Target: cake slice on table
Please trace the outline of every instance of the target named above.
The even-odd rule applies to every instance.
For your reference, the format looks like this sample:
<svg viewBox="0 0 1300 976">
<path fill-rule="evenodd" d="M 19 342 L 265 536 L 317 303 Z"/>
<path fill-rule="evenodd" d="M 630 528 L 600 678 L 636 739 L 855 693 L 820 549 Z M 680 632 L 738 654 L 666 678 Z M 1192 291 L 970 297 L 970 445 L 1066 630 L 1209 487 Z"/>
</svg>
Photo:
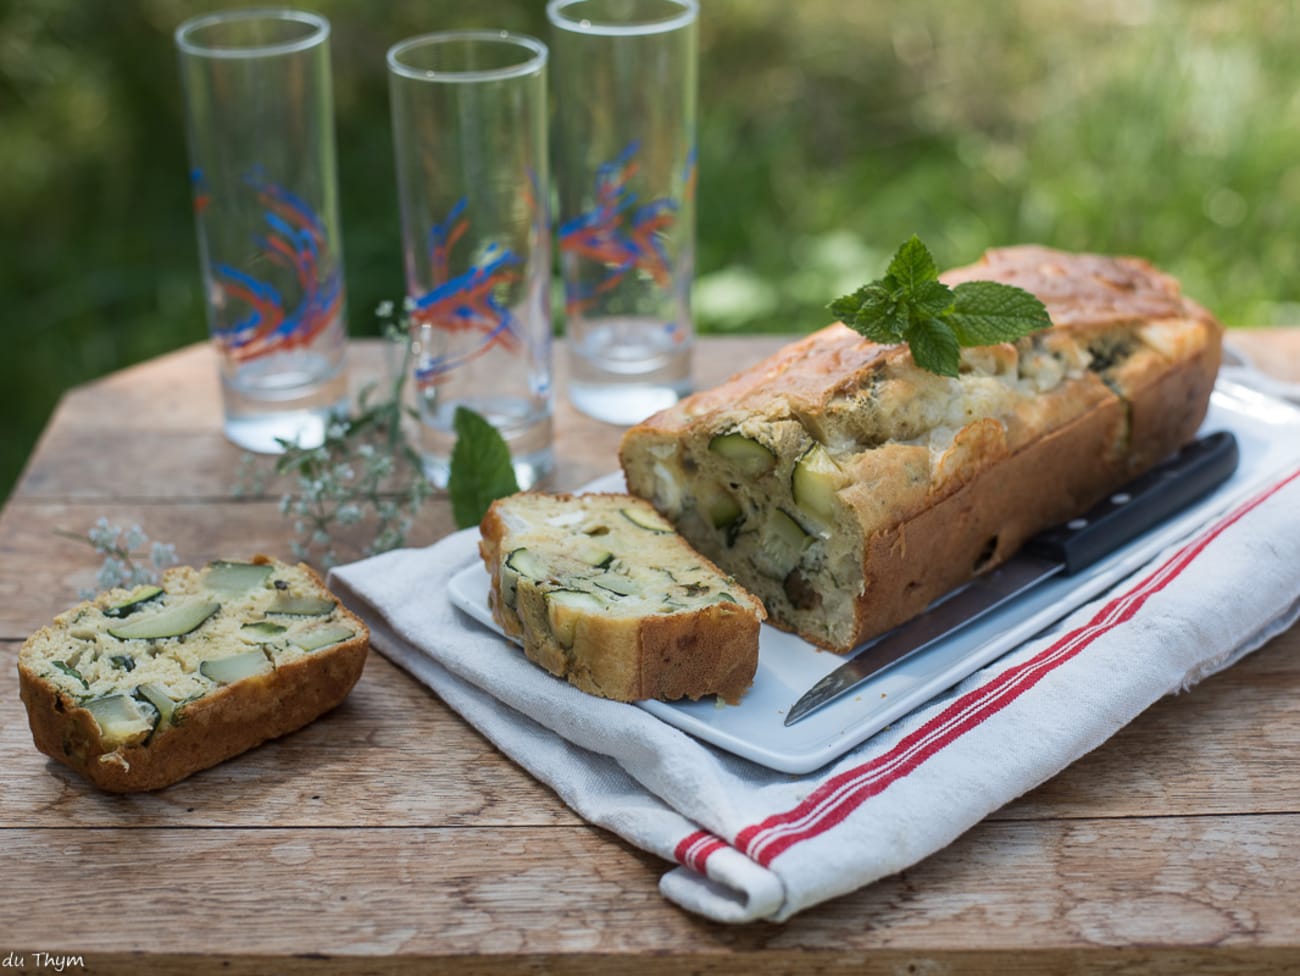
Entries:
<svg viewBox="0 0 1300 976">
<path fill-rule="evenodd" d="M 520 641 L 528 658 L 587 693 L 619 701 L 696 699 L 713 694 L 734 705 L 751 685 L 757 667 L 759 631 L 766 612 L 755 598 L 687 544 L 667 521 L 642 499 L 616 494 L 561 495 L 529 492 L 494 501 L 481 524 L 480 552 L 491 577 L 490 609 L 507 635 Z"/>
<path fill-rule="evenodd" d="M 249 562 L 216 561 L 203 568 L 179 567 L 166 571 L 159 584 L 111 590 L 60 615 L 26 641 L 19 654 L 20 691 L 37 748 L 111 792 L 160 789 L 272 739 L 303 727 L 342 702 L 361 675 L 369 646 L 368 628 L 333 597 L 317 574 L 304 564 L 288 565 L 259 555 Z"/>
</svg>

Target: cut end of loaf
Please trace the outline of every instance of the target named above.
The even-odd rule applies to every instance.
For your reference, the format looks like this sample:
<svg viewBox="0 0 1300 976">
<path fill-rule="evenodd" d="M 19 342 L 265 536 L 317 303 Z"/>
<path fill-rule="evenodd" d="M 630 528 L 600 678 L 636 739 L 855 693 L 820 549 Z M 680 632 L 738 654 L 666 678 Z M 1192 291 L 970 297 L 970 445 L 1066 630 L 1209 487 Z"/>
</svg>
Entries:
<svg viewBox="0 0 1300 976">
<path fill-rule="evenodd" d="M 563 495 L 523 493 L 495 502 L 482 523 L 481 553 L 491 576 L 492 613 L 507 635 L 520 641 L 528 658 L 587 693 L 620 701 L 694 699 L 714 695 L 735 704 L 751 684 L 757 665 L 759 625 L 766 614 L 761 604 L 739 584 L 690 547 L 648 503 L 626 495 Z"/>
</svg>

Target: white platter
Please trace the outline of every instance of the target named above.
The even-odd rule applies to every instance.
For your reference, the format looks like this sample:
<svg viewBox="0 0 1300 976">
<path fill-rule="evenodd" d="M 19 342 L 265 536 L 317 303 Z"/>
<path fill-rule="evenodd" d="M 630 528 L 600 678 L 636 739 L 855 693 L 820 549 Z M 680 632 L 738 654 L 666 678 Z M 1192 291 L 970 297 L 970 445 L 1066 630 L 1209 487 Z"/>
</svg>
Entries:
<svg viewBox="0 0 1300 976">
<path fill-rule="evenodd" d="M 1048 581 L 1008 606 L 869 680 L 853 693 L 788 727 L 783 724 L 786 711 L 818 680 L 844 660 L 771 626 L 762 627 L 758 670 L 752 687 L 738 706 L 724 706 L 711 699 L 682 703 L 644 702 L 638 705 L 664 722 L 713 745 L 777 771 L 803 774 L 824 765 L 1129 576 L 1167 547 L 1184 538 L 1300 462 L 1300 410 L 1237 384 L 1219 381 L 1202 433 L 1229 429 L 1238 439 L 1241 461 L 1235 474 L 1218 490 L 1178 516 L 1081 573 Z M 488 610 L 488 575 L 477 562 L 453 577 L 449 593 L 454 604 L 486 626 L 499 631 Z M 621 477 L 612 476 L 591 487 L 598 490 L 621 490 Z"/>
</svg>

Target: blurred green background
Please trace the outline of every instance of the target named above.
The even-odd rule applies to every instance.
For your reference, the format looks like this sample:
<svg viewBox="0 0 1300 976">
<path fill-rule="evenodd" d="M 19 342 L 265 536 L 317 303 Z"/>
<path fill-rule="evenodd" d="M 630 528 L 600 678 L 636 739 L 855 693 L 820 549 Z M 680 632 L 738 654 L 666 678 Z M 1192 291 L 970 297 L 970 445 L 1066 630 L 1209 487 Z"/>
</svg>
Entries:
<svg viewBox="0 0 1300 976">
<path fill-rule="evenodd" d="M 1068 248 L 1142 254 L 1182 278 L 1186 290 L 1234 326 L 1300 322 L 1296 227 L 1300 205 L 1300 5 L 1272 0 L 1217 2 L 1042 0 L 961 4 L 946 0 L 702 0 L 696 314 L 700 331 L 804 332 L 825 323 L 824 302 L 878 274 L 897 243 L 917 231 L 945 266 L 972 261 L 989 244 L 1035 241 Z M 186 16 L 236 4 L 185 0 L 6 0 L 0 10 L 0 323 L 7 353 L 0 360 L 0 498 L 7 495 L 62 389 L 204 337 L 172 31 Z M 398 38 L 443 27 L 497 26 L 546 36 L 543 0 L 301 0 L 332 20 L 343 221 L 353 336 L 374 332 L 370 309 L 402 290 L 384 52 Z"/>
</svg>

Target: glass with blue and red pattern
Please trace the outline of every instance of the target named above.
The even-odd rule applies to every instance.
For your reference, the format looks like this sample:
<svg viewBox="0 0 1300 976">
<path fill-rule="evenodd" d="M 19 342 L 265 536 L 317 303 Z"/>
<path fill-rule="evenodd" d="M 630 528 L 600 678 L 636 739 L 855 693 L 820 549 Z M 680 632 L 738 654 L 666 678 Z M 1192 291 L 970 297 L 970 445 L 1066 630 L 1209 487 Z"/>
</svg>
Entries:
<svg viewBox="0 0 1300 976">
<path fill-rule="evenodd" d="M 565 291 L 566 333 L 570 365 L 568 397 L 580 411 L 607 422 L 630 425 L 673 403 L 690 391 L 693 330 L 689 298 L 693 275 L 697 61 L 697 0 L 552 0 L 548 5 L 557 119 L 556 170 L 559 209 L 557 234 Z"/>
<path fill-rule="evenodd" d="M 470 408 L 493 424 L 506 440 L 520 487 L 534 486 L 552 468 L 552 421 L 550 277 L 551 263 L 548 188 L 546 46 L 532 37 L 498 30 L 445 31 L 412 38 L 393 46 L 387 54 L 408 308 L 415 348 L 413 377 L 419 417 L 419 447 L 427 474 L 435 484 L 446 485 L 455 440 L 454 421 L 457 407 Z"/>
<path fill-rule="evenodd" d="M 345 296 L 338 209 L 328 21 L 313 13 L 282 9 L 221 12 L 189 19 L 176 30 L 185 107 L 194 209 L 210 334 L 219 356 L 226 436 L 249 451 L 277 453 L 289 442 L 312 448 L 322 443 L 332 416 L 347 408 Z"/>
</svg>

